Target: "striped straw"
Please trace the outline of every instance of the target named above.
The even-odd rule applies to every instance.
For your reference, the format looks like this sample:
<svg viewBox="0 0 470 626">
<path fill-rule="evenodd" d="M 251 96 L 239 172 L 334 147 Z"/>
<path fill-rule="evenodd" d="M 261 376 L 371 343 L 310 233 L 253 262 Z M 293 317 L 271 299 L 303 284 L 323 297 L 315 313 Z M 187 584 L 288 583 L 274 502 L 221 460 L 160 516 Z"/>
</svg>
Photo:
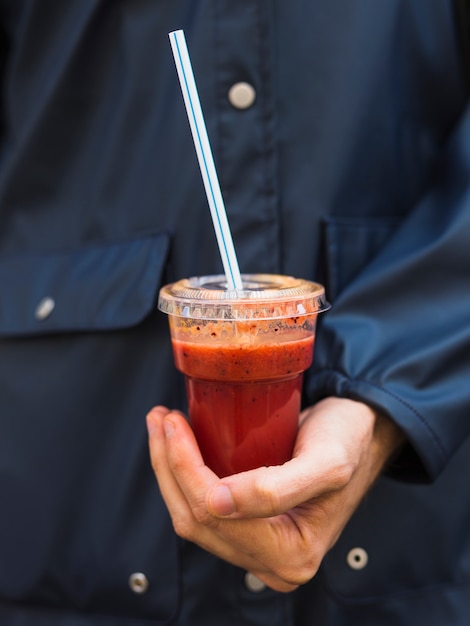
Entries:
<svg viewBox="0 0 470 626">
<path fill-rule="evenodd" d="M 215 230 L 220 253 L 228 286 L 232 290 L 242 290 L 243 286 L 237 259 L 213 158 L 202 111 L 183 30 L 178 30 L 169 33 L 170 41 L 193 138 L 201 172 Z"/>
</svg>

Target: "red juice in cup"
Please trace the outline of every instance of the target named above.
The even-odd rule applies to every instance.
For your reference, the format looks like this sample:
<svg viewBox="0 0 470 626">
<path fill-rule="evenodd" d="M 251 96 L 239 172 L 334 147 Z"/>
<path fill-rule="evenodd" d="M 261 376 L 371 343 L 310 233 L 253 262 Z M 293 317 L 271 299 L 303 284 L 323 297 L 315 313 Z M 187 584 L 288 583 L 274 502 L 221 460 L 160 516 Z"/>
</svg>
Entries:
<svg viewBox="0 0 470 626">
<path fill-rule="evenodd" d="M 218 475 L 223 476 L 259 466 L 261 462 L 265 465 L 279 465 L 291 458 L 298 422 L 303 372 L 312 363 L 313 345 L 313 336 L 307 336 L 296 341 L 239 345 L 205 345 L 174 340 L 173 345 L 176 366 L 186 375 L 186 385 L 192 426 L 205 461 Z"/>
<path fill-rule="evenodd" d="M 221 477 L 265 465 L 280 465 L 291 458 L 298 427 L 303 373 L 312 363 L 316 318 L 318 313 L 327 309 L 322 285 L 280 275 L 244 275 L 243 279 L 244 291 L 226 291 L 224 277 L 214 276 L 186 279 L 163 288 L 160 293 L 159 308 L 168 314 L 176 367 L 185 375 L 190 421 L 206 464 Z"/>
</svg>

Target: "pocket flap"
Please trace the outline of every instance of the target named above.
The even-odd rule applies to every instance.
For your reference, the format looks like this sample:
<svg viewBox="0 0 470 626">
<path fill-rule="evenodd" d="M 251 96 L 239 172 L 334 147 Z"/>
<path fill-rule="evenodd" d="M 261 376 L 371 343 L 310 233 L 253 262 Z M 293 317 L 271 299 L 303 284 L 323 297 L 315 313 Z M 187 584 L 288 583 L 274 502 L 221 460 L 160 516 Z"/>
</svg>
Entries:
<svg viewBox="0 0 470 626">
<path fill-rule="evenodd" d="M 0 258 L 0 337 L 72 331 L 90 331 L 121 328 L 131 326 L 141 321 L 154 306 L 164 267 L 169 246 L 169 233 L 159 234 L 125 241 L 88 244 L 78 249 L 48 253 L 18 254 Z"/>
<path fill-rule="evenodd" d="M 325 286 L 329 298 L 332 302 L 345 287 L 382 248 L 399 223 L 399 219 L 394 217 L 386 218 L 367 219 L 330 217 L 324 221 L 323 227 L 326 257 L 326 269 Z"/>
</svg>

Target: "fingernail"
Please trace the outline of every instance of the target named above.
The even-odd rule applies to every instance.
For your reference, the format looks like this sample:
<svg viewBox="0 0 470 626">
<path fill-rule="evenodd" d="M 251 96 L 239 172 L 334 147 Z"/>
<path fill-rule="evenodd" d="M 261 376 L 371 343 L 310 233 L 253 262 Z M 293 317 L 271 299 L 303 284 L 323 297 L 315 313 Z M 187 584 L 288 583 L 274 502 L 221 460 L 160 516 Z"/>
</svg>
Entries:
<svg viewBox="0 0 470 626">
<path fill-rule="evenodd" d="M 175 431 L 175 427 L 173 421 L 169 419 L 164 419 L 163 423 L 164 431 L 166 438 L 168 438 L 172 437 Z"/>
<path fill-rule="evenodd" d="M 156 426 L 152 418 L 148 416 L 147 416 L 146 420 L 147 430 L 150 436 L 151 435 L 156 431 Z"/>
<path fill-rule="evenodd" d="M 229 516 L 235 512 L 235 503 L 234 503 L 231 491 L 228 486 L 221 484 L 223 485 L 217 485 L 212 491 L 209 501 L 209 508 L 215 515 L 223 517 Z"/>
</svg>

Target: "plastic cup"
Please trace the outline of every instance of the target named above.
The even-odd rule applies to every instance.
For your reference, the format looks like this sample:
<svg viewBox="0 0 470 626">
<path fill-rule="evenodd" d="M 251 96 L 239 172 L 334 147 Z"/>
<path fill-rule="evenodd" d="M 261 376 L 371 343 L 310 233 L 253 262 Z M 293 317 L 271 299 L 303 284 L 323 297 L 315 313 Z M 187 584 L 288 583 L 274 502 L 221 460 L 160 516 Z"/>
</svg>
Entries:
<svg viewBox="0 0 470 626">
<path fill-rule="evenodd" d="M 190 421 L 205 462 L 220 477 L 263 466 L 280 465 L 291 458 L 298 427 L 303 373 L 312 363 L 317 315 L 328 308 L 323 287 L 316 283 L 287 276 L 258 274 L 242 276 L 244 290 L 227 290 L 225 276 L 195 277 L 178 281 L 162 288 L 159 297 L 159 309 L 168 314 L 175 365 L 185 376 Z"/>
</svg>

